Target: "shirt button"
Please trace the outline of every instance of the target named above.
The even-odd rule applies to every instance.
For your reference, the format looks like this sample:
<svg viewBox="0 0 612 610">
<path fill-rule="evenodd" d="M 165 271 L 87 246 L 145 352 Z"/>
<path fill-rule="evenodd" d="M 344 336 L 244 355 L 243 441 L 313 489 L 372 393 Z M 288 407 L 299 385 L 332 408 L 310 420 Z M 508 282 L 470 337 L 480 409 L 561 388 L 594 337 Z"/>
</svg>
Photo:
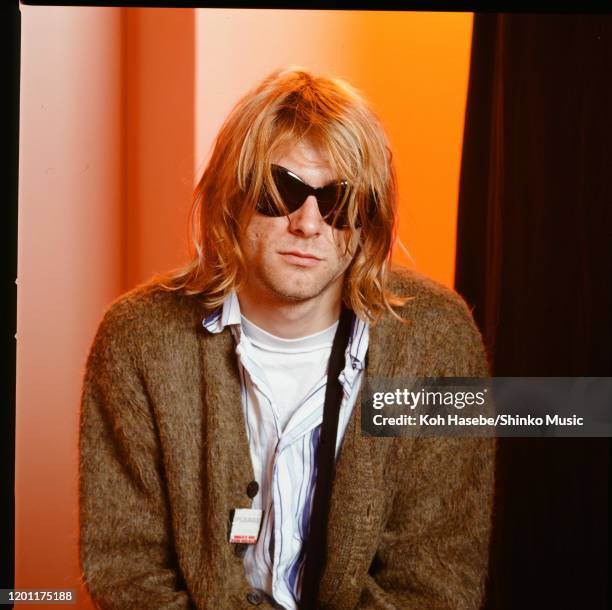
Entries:
<svg viewBox="0 0 612 610">
<path fill-rule="evenodd" d="M 236 543 L 234 547 L 234 554 L 238 557 L 244 557 L 245 554 L 247 550 L 247 546 L 249 546 L 245 543 Z"/>
<path fill-rule="evenodd" d="M 246 491 L 247 494 L 249 498 L 253 498 L 257 495 L 259 488 L 259 484 L 255 481 L 251 481 L 248 485 Z"/>
<path fill-rule="evenodd" d="M 247 592 L 246 598 L 249 603 L 253 605 L 259 605 L 261 604 L 263 600 L 263 596 L 262 595 L 259 591 L 253 590 L 248 593 Z"/>
</svg>

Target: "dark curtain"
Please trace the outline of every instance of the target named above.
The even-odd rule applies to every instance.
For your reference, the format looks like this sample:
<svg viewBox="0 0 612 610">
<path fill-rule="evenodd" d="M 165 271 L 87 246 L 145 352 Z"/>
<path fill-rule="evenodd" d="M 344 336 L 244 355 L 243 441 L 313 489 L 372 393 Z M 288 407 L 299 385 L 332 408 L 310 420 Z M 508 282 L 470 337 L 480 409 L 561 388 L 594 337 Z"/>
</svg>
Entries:
<svg viewBox="0 0 612 610">
<path fill-rule="evenodd" d="M 611 376 L 611 347 L 612 139 L 612 15 L 557 15 L 479 14 L 475 17 L 461 175 L 455 286 L 472 308 L 476 320 L 483 333 L 495 376 Z M 608 608 L 608 481 L 609 443 L 607 439 L 523 439 L 499 440 L 493 540 L 486 609 L 570 608 L 599 609 Z"/>
</svg>

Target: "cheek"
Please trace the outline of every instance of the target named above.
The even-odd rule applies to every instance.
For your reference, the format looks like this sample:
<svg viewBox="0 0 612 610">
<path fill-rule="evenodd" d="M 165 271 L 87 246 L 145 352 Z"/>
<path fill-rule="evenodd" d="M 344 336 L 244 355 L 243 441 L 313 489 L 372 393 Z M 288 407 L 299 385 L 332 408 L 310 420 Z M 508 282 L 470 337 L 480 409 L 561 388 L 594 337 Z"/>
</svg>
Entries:
<svg viewBox="0 0 612 610">
<path fill-rule="evenodd" d="M 261 231 L 255 223 L 251 222 L 244 233 L 241 244 L 241 248 L 246 259 L 251 260 L 255 257 L 258 249 L 260 239 L 259 238 Z"/>
<path fill-rule="evenodd" d="M 245 233 L 245 239 L 244 250 L 252 253 L 265 250 L 277 243 L 279 232 L 284 231 L 283 222 L 286 226 L 286 218 L 253 217 L 250 222 Z"/>
<path fill-rule="evenodd" d="M 252 218 L 247 227 L 246 234 L 246 238 L 251 242 L 256 242 L 260 241 L 265 238 L 266 232 L 266 224 L 268 219 L 264 217 L 263 218 L 256 215 Z"/>
</svg>

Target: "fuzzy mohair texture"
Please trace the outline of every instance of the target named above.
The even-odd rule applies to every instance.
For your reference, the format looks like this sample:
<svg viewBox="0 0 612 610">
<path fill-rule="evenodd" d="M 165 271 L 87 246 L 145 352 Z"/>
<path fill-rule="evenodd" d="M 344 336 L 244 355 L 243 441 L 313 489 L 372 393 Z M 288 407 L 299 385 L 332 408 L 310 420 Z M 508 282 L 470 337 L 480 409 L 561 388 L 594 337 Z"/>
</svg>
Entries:
<svg viewBox="0 0 612 610">
<path fill-rule="evenodd" d="M 148 284 L 127 293 L 108 307 L 89 354 L 84 382 L 80 428 L 80 560 L 85 585 L 99 608 L 129 610 L 231 610 L 252 608 L 242 560 L 228 540 L 228 517 L 231 509 L 251 507 L 245 488 L 254 479 L 244 421 L 234 342 L 229 329 L 213 335 L 201 327 L 206 312 L 197 296 L 185 296 Z M 334 609 L 477 610 L 481 605 L 487 572 L 493 489 L 495 441 L 489 438 L 376 438 L 361 435 L 360 396 L 343 440 L 332 491 L 326 551 L 317 608 Z M 387 313 L 371 328 L 367 375 L 389 378 L 443 376 L 484 377 L 489 373 L 481 336 L 466 305 L 458 294 L 413 271 L 394 269 L 389 282 L 398 294 L 413 296 L 398 312 L 411 323 L 403 324 Z"/>
</svg>

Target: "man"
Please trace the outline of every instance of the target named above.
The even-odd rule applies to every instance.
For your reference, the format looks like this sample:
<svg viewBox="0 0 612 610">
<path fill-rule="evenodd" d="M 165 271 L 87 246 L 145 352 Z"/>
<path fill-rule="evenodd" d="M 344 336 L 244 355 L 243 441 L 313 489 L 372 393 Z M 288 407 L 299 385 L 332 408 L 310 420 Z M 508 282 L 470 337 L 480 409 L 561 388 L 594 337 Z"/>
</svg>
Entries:
<svg viewBox="0 0 612 610">
<path fill-rule="evenodd" d="M 195 192 L 195 256 L 189 266 L 125 294 L 106 313 L 91 350 L 84 384 L 80 450 L 81 560 L 85 582 L 100 608 L 234 609 L 251 607 L 361 609 L 479 608 L 486 575 L 493 474 L 493 444 L 489 439 L 391 439 L 360 436 L 360 390 L 367 376 L 485 376 L 488 370 L 481 339 L 465 303 L 453 292 L 414 272 L 388 269 L 396 217 L 396 189 L 390 151 L 381 125 L 363 100 L 348 84 L 293 69 L 272 74 L 238 103 L 219 132 L 211 159 Z"/>
</svg>

